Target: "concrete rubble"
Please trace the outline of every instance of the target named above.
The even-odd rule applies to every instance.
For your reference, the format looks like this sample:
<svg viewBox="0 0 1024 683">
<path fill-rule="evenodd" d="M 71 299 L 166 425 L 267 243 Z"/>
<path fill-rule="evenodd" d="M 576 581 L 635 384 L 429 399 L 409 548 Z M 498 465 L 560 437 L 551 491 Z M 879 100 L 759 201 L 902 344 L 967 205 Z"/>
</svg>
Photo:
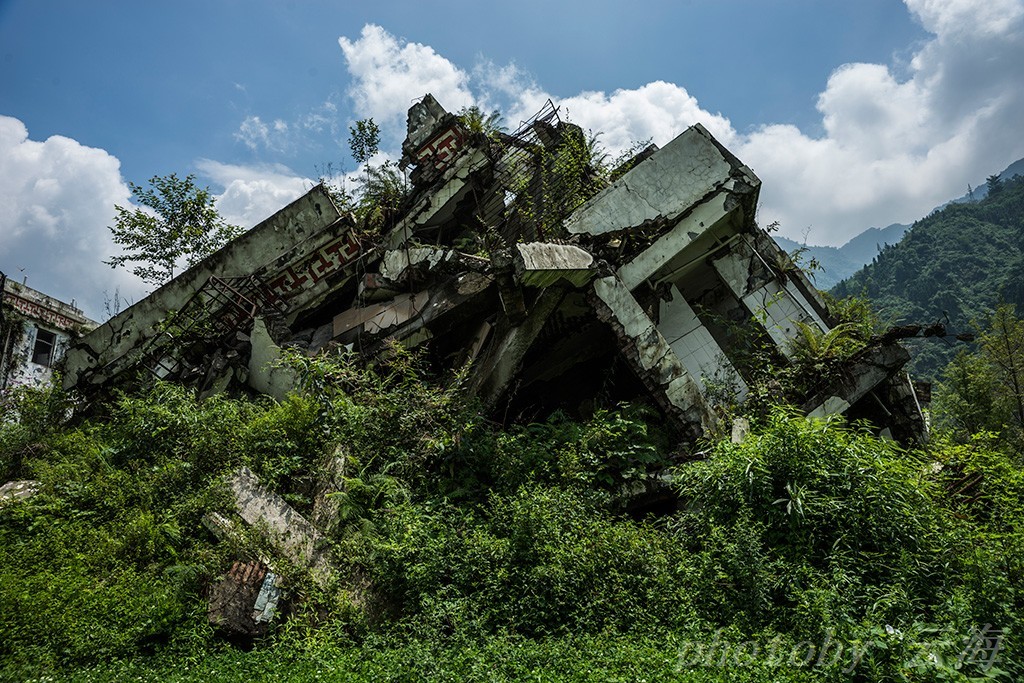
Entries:
<svg viewBox="0 0 1024 683">
<path fill-rule="evenodd" d="M 192 384 L 205 393 L 239 388 L 281 397 L 294 387 L 295 375 L 272 365 L 286 347 L 313 354 L 347 347 L 368 363 L 387 354 L 391 340 L 422 349 L 435 368 L 450 371 L 471 363 L 467 388 L 501 420 L 534 419 L 556 409 L 583 416 L 601 400 L 646 402 L 657 407 L 685 444 L 693 444 L 712 429 L 725 434 L 719 402 L 745 400 L 755 371 L 740 361 L 750 339 L 773 348 L 779 367 L 792 363 L 800 326 L 825 334 L 837 324 L 809 279 L 754 221 L 761 180 L 699 124 L 692 126 L 662 148 L 652 146 L 608 178 L 583 162 L 572 164 L 585 136 L 550 104 L 513 133 L 472 131 L 428 94 L 410 109 L 402 163 L 412 187 L 398 209 L 381 209 L 373 226 L 338 210 L 325 186 L 318 186 L 150 295 L 72 344 L 67 354 L 64 381 L 85 395 L 100 394 L 142 371 Z M 908 357 L 896 341 L 880 340 L 846 363 L 842 383 L 786 399 L 816 416 L 837 413 L 867 419 L 905 443 L 924 439 L 924 426 L 912 384 L 901 369 Z M 235 489 L 249 486 L 241 476 Z"/>
<path fill-rule="evenodd" d="M 318 504 L 314 509 L 315 525 L 306 519 L 280 496 L 261 485 L 255 474 L 247 468 L 240 468 L 225 481 L 234 507 L 232 516 L 210 511 L 203 518 L 204 525 L 220 540 L 244 547 L 244 527 L 253 528 L 288 569 L 305 571 L 316 585 L 324 589 L 340 569 L 333 560 L 321 529 L 328 530 L 334 520 L 331 514 L 329 494 L 338 488 L 334 480 L 322 482 Z M 254 559 L 236 561 L 227 573 L 212 583 L 208 595 L 208 618 L 211 625 L 229 635 L 239 637 L 261 636 L 284 604 L 284 574 L 272 558 L 262 554 Z"/>
<path fill-rule="evenodd" d="M 10 481 L 0 486 L 0 506 L 10 503 L 26 500 L 34 496 L 41 490 L 42 486 L 41 482 L 33 480 L 17 480 Z"/>
<path fill-rule="evenodd" d="M 237 513 L 246 524 L 259 527 L 279 555 L 294 565 L 307 568 L 316 583 L 325 584 L 336 571 L 324 546 L 322 533 L 278 495 L 261 486 L 255 475 L 245 467 L 231 477 L 228 484 Z"/>
<path fill-rule="evenodd" d="M 263 634 L 277 613 L 282 594 L 279 576 L 260 561 L 235 562 L 227 573 L 211 586 L 208 598 L 208 619 L 211 625 L 233 636 L 254 636 Z"/>
</svg>

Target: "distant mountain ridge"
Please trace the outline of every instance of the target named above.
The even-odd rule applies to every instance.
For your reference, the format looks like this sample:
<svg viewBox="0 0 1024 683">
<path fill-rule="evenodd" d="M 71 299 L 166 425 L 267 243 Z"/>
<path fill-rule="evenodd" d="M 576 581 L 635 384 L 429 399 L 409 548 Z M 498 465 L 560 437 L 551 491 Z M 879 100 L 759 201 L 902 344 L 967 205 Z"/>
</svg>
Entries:
<svg viewBox="0 0 1024 683">
<path fill-rule="evenodd" d="M 986 197 L 988 193 L 986 181 L 985 179 L 971 186 L 972 194 L 966 194 L 951 201 L 951 202 L 960 203 L 971 201 L 978 201 Z M 998 174 L 1001 180 L 1008 180 L 1012 179 L 1014 175 L 1019 175 L 1024 176 L 1024 159 L 1019 159 Z"/>
<path fill-rule="evenodd" d="M 827 290 L 855 273 L 872 260 L 877 253 L 887 245 L 894 244 L 900 241 L 910 225 L 894 223 L 884 228 L 871 227 L 839 247 L 806 245 L 781 236 L 775 236 L 775 241 L 790 254 L 802 249 L 801 264 L 806 268 L 812 259 L 821 267 L 811 273 L 818 289 Z"/>
<path fill-rule="evenodd" d="M 953 202 L 916 222 L 898 243 L 884 247 L 871 261 L 852 276 L 833 287 L 832 293 L 839 297 L 851 295 L 867 297 L 885 322 L 899 324 L 929 324 L 941 321 L 951 333 L 972 332 L 972 323 L 982 321 L 1000 303 L 1012 303 L 1024 314 L 1024 174 L 1014 178 L 1012 172 L 1007 179 L 1000 181 L 998 190 L 977 201 Z M 913 372 L 922 379 L 935 379 L 961 346 L 948 339 L 912 340 Z"/>
<path fill-rule="evenodd" d="M 830 290 L 841 281 L 853 275 L 873 260 L 878 253 L 888 245 L 896 245 L 912 226 L 906 224 L 894 223 L 883 228 L 871 227 L 851 239 L 840 247 L 809 245 L 781 236 L 775 236 L 775 240 L 782 248 L 791 253 L 801 250 L 801 264 L 806 268 L 813 259 L 820 267 L 811 273 L 818 289 Z M 950 200 L 932 210 L 929 215 L 952 204 L 981 201 L 989 194 L 985 179 L 971 185 L 971 192 Z M 999 173 L 1001 180 L 1008 181 L 1016 175 L 1024 176 L 1024 159 L 1019 159 Z"/>
</svg>

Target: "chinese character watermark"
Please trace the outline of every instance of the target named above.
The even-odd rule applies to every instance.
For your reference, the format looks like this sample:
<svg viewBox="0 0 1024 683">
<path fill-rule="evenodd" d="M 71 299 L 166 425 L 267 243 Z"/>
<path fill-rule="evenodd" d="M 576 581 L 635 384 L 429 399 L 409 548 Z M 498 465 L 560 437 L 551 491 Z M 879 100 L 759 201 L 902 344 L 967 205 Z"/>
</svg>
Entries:
<svg viewBox="0 0 1024 683">
<path fill-rule="evenodd" d="M 749 640 L 738 642 L 728 640 L 721 628 L 707 641 L 685 641 L 680 646 L 676 664 L 677 671 L 698 667 L 739 668 L 757 665 L 773 668 L 816 668 L 839 669 L 844 674 L 851 674 L 871 652 L 891 652 L 892 639 L 899 642 L 905 655 L 910 658 L 903 664 L 916 668 L 931 668 L 951 666 L 958 670 L 970 668 L 985 674 L 994 668 L 1003 647 L 1004 631 L 989 624 L 973 628 L 967 636 L 914 640 L 892 626 L 877 630 L 877 638 L 845 641 L 837 638 L 833 631 L 827 631 L 819 641 L 787 642 L 780 634 L 769 641 Z"/>
</svg>

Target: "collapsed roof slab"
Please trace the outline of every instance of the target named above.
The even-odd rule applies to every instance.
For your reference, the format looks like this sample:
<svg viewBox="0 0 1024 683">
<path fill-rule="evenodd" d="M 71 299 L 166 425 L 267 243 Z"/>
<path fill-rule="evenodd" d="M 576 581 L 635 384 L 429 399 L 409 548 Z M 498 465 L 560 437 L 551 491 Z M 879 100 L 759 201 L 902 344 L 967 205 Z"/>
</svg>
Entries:
<svg viewBox="0 0 1024 683">
<path fill-rule="evenodd" d="M 652 226 L 672 226 L 707 200 L 724 190 L 734 194 L 734 202 L 740 199 L 746 220 L 752 221 L 760 182 L 753 172 L 717 142 L 703 126 L 695 124 L 585 203 L 564 221 L 564 226 L 570 234 L 605 235 Z M 699 233 L 711 225 L 704 220 L 689 230 Z M 721 206 L 722 211 L 731 212 L 734 206 Z"/>
<path fill-rule="evenodd" d="M 869 347 L 856 355 L 848 362 L 841 380 L 818 393 L 803 405 L 803 410 L 811 417 L 823 417 L 828 415 L 845 413 L 848 409 L 896 374 L 910 359 L 909 352 L 897 344 L 893 343 L 881 346 Z"/>
<path fill-rule="evenodd" d="M 575 287 L 583 287 L 596 275 L 595 260 L 590 253 L 575 245 L 540 242 L 516 243 L 513 258 L 516 277 L 521 284 L 533 287 L 547 287 L 561 282 L 570 284 Z"/>
<path fill-rule="evenodd" d="M 64 387 L 88 388 L 101 385 L 141 360 L 141 350 L 147 341 L 159 335 L 169 312 L 181 310 L 211 277 L 239 277 L 273 270 L 279 259 L 293 255 L 298 245 L 307 242 L 311 248 L 299 252 L 307 253 L 320 248 L 328 228 L 339 223 L 341 215 L 324 188 L 318 185 L 307 193 L 199 263 L 182 273 L 140 301 L 112 318 L 74 343 L 67 353 L 64 371 Z"/>
</svg>

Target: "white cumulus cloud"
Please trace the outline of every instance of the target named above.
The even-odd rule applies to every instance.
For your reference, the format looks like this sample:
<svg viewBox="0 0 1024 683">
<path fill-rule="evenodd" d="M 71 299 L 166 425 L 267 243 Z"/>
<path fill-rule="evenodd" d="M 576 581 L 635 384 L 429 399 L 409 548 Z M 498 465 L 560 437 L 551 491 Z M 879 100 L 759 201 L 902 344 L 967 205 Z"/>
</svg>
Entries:
<svg viewBox="0 0 1024 683">
<path fill-rule="evenodd" d="M 207 159 L 199 159 L 196 165 L 202 175 L 216 185 L 225 188 L 216 198 L 216 208 L 229 223 L 248 228 L 252 227 L 306 192 L 314 185 L 316 181 L 294 174 L 289 168 L 279 165 L 245 165 L 227 164 Z"/>
<path fill-rule="evenodd" d="M 817 102 L 826 135 L 812 138 L 791 126 L 767 125 L 745 137 L 735 151 L 762 177 L 762 220 L 780 220 L 789 236 L 798 236 L 809 227 L 809 242 L 840 244 L 867 227 L 913 221 L 950 198 L 966 193 L 968 182 L 976 182 L 1024 155 L 1024 48 L 1024 3 L 1020 0 L 906 0 L 911 12 L 933 36 L 917 49 L 902 80 L 888 64 L 846 64 L 834 70 Z"/>
<path fill-rule="evenodd" d="M 138 299 L 144 291 L 143 283 L 123 270 L 114 270 L 101 262 L 120 251 L 111 239 L 108 227 L 114 220 L 114 204 L 127 205 L 130 193 L 120 174 L 120 161 L 104 150 L 85 146 L 70 138 L 55 135 L 43 141 L 31 140 L 24 124 L 17 118 L 0 115 L 0 269 L 18 282 L 27 277 L 27 285 L 68 303 L 73 300 L 93 319 L 103 319 L 105 314 L 104 298 L 113 299 L 115 292 L 130 300 Z"/>
<path fill-rule="evenodd" d="M 451 112 L 475 102 L 469 88 L 470 75 L 439 54 L 431 47 L 415 42 L 401 41 L 378 25 L 364 25 L 358 40 L 340 37 L 339 41 L 352 82 L 348 92 L 354 102 L 357 118 L 372 117 L 381 126 L 393 131 L 399 123 L 404 127 L 406 110 L 425 93 L 430 92 Z"/>
<path fill-rule="evenodd" d="M 855 63 L 837 66 L 817 97 L 823 135 L 811 135 L 791 125 L 767 123 L 748 132 L 738 132 L 724 114 L 707 110 L 681 85 L 657 80 L 633 89 L 560 95 L 548 92 L 515 64 L 499 65 L 483 61 L 467 72 L 425 45 L 400 39 L 376 25 L 365 25 L 358 40 L 339 39 L 353 84 L 349 91 L 358 117 L 373 116 L 394 142 L 404 135 L 404 116 L 410 102 L 429 91 L 451 112 L 469 104 L 503 110 L 507 127 L 513 129 L 551 98 L 567 118 L 601 135 L 601 143 L 614 153 L 648 138 L 661 145 L 698 121 L 756 171 L 763 181 L 761 223 L 780 220 L 784 234 L 824 244 L 840 244 L 868 227 L 913 221 L 940 203 L 966 192 L 966 185 L 1002 168 L 1024 153 L 1024 0 L 905 0 L 909 11 L 933 36 L 916 47 L 907 65 Z"/>
</svg>

